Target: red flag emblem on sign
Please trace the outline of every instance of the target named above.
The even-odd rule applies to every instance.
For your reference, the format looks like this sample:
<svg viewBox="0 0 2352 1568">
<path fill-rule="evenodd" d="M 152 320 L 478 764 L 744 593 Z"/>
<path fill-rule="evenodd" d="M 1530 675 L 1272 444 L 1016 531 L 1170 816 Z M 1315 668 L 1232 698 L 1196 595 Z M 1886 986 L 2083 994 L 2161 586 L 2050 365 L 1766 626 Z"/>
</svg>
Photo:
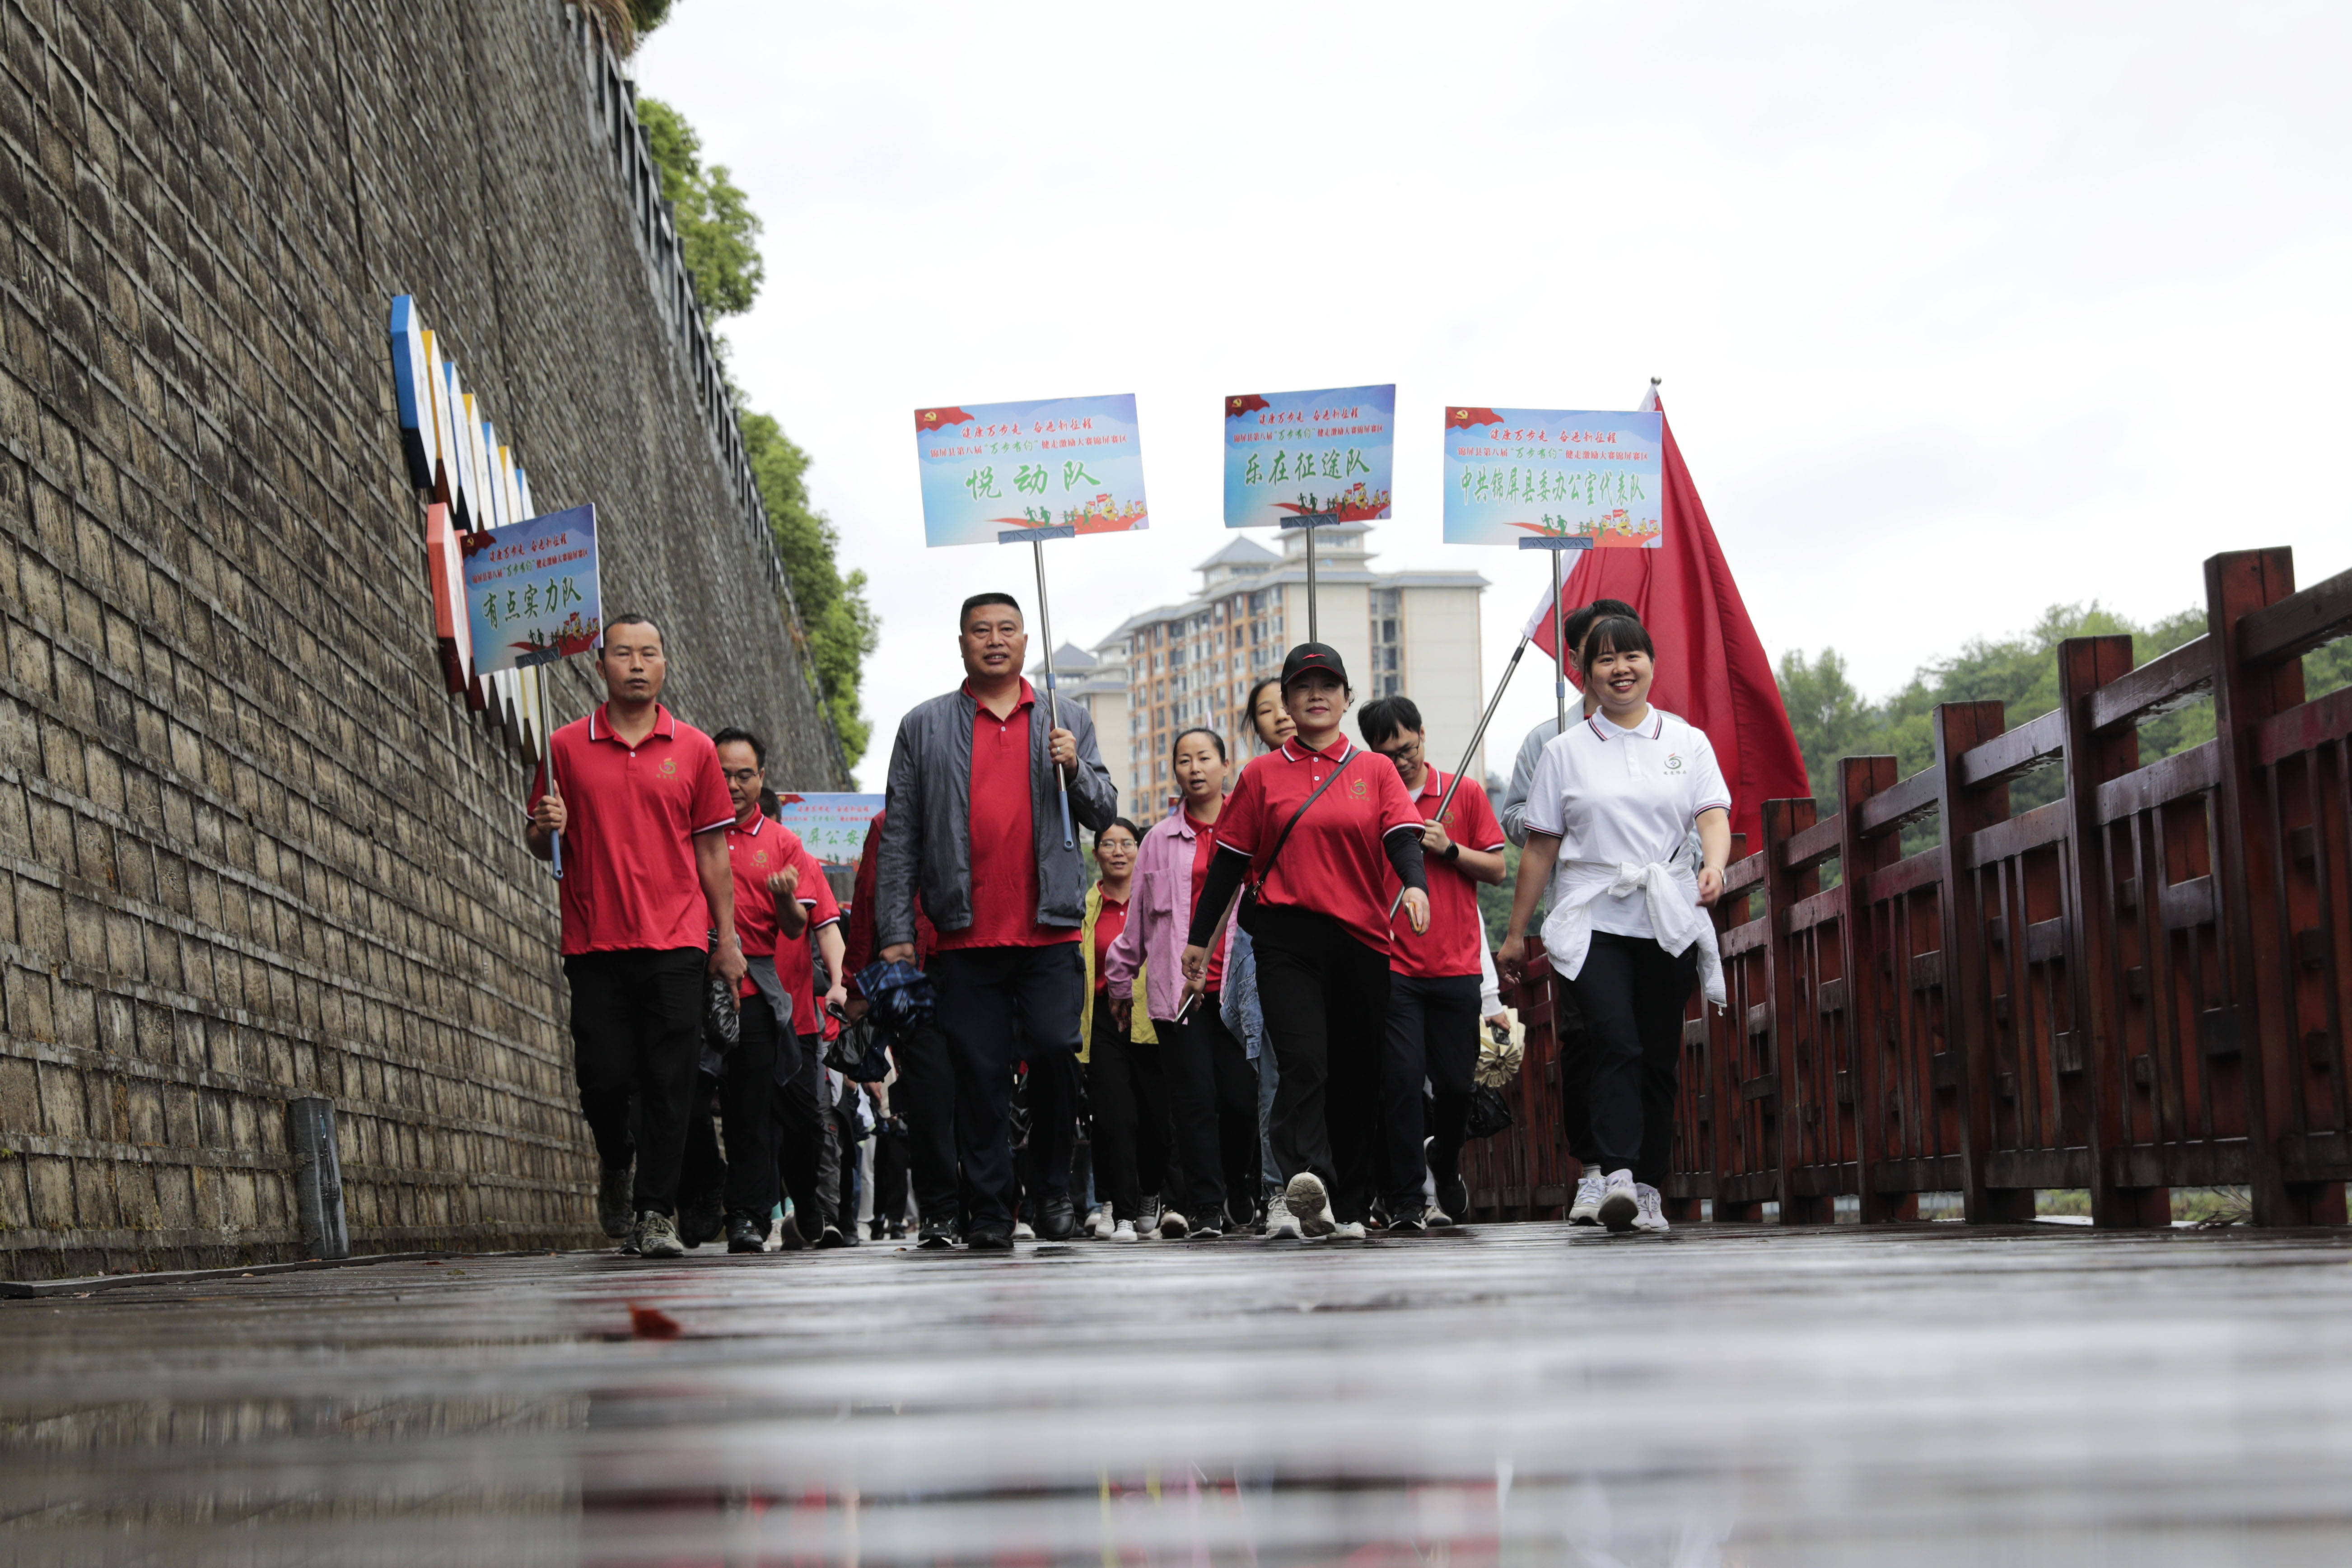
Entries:
<svg viewBox="0 0 2352 1568">
<path fill-rule="evenodd" d="M 1499 423 L 1499 416 L 1490 407 L 1448 406 L 1446 427 L 1450 429 L 1467 429 L 1478 425 Z"/>
<path fill-rule="evenodd" d="M 950 426 L 971 422 L 975 418 L 959 406 L 920 409 L 916 412 L 916 421 L 919 432 L 933 430 Z"/>
<path fill-rule="evenodd" d="M 1231 418 L 1267 408 L 1269 405 L 1265 398 L 1257 395 L 1230 396 L 1227 401 L 1226 417 Z"/>
</svg>

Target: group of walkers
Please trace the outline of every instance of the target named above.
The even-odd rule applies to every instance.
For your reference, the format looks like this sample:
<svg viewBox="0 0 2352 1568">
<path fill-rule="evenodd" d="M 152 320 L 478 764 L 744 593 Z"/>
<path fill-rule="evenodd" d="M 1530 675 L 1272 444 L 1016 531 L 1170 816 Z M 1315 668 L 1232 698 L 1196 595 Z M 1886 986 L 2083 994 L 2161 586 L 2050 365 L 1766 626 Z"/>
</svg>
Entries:
<svg viewBox="0 0 2352 1568">
<path fill-rule="evenodd" d="M 762 740 L 739 728 L 705 737 L 659 705 L 666 660 L 658 627 L 635 616 L 610 622 L 598 659 L 607 702 L 553 735 L 530 804 L 529 847 L 561 865 L 562 934 L 581 1101 L 601 1159 L 599 1220 L 625 1250 L 662 1258 L 723 1236 L 730 1252 L 857 1240 L 858 1144 L 871 1135 L 870 1235 L 897 1235 L 911 1206 L 917 1246 L 1003 1253 L 1022 1238 L 1361 1238 L 1457 1224 L 1470 1214 L 1461 1170 L 1482 1035 L 1507 1029 L 1476 889 L 1507 880 L 1506 840 L 1523 844 L 1501 969 L 1516 979 L 1537 907 L 1559 996 L 1568 1141 L 1584 1167 L 1570 1217 L 1618 1230 L 1660 1230 L 1682 1013 L 1696 982 L 1721 998 L 1710 921 L 1728 850 L 1727 795 L 1704 733 L 1647 705 L 1654 650 L 1630 607 L 1605 600 L 1569 618 L 1570 655 L 1587 691 L 1581 721 L 1529 733 L 1498 816 L 1480 784 L 1431 765 L 1422 712 L 1402 695 L 1366 703 L 1345 733 L 1353 695 L 1337 650 L 1307 642 L 1250 692 L 1246 740 L 1195 726 L 1171 743 L 1176 800 L 1148 831 L 1123 816 L 1085 711 L 1043 709 L 1025 678 L 1026 624 L 1012 595 L 978 594 L 959 615 L 962 684 L 904 717 L 845 912 L 808 849 L 774 817 Z"/>
</svg>

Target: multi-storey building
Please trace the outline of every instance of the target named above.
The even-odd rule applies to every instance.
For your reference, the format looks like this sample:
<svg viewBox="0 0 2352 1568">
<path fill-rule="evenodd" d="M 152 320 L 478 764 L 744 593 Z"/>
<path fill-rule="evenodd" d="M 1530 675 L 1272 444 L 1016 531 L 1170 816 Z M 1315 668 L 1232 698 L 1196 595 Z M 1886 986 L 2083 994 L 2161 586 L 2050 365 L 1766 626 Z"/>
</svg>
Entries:
<svg viewBox="0 0 2352 1568">
<path fill-rule="evenodd" d="M 1066 642 L 1054 651 L 1052 661 L 1055 699 L 1083 707 L 1093 723 L 1104 763 L 1122 803 L 1130 800 L 1132 773 L 1129 743 L 1129 680 L 1123 648 L 1104 647 L 1092 654 Z M 1034 687 L 1043 697 L 1045 688 L 1045 663 L 1042 659 L 1027 672 Z"/>
<path fill-rule="evenodd" d="M 1241 534 L 1198 566 L 1202 584 L 1194 598 L 1135 616 L 1095 646 L 1097 680 L 1107 682 L 1115 665 L 1124 664 L 1127 746 L 1121 799 L 1129 816 L 1146 823 L 1163 814 L 1171 789 L 1167 755 L 1176 732 L 1205 723 L 1225 736 L 1237 764 L 1255 752 L 1242 705 L 1256 679 L 1277 672 L 1288 647 L 1308 637 L 1304 531 L 1285 530 L 1280 554 Z M 1370 570 L 1367 524 L 1338 524 L 1315 530 L 1320 639 L 1339 651 L 1352 679 L 1357 702 L 1400 692 L 1414 699 L 1428 722 L 1433 762 L 1451 770 L 1474 731 L 1484 697 L 1480 652 L 1480 600 L 1486 580 L 1476 572 Z M 1108 763 L 1116 744 L 1107 704 L 1094 711 Z M 1483 756 L 1475 761 L 1475 776 L 1484 776 Z"/>
</svg>

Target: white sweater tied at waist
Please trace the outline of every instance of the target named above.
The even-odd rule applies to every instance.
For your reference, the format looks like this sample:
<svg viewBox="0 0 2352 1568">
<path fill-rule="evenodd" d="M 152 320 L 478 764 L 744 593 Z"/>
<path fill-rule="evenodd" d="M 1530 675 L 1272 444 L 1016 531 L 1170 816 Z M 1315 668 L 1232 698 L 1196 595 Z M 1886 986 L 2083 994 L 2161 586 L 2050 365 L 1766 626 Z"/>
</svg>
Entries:
<svg viewBox="0 0 2352 1568">
<path fill-rule="evenodd" d="M 1592 931 L 1591 905 L 1600 898 L 1643 897 L 1654 938 L 1667 953 L 1676 956 L 1696 945 L 1701 994 L 1718 1008 L 1727 1004 L 1714 923 L 1707 910 L 1697 902 L 1695 873 L 1678 862 L 1633 863 L 1561 860 L 1553 882 L 1553 906 L 1540 929 L 1549 963 L 1571 981 L 1579 974 L 1589 953 Z"/>
</svg>

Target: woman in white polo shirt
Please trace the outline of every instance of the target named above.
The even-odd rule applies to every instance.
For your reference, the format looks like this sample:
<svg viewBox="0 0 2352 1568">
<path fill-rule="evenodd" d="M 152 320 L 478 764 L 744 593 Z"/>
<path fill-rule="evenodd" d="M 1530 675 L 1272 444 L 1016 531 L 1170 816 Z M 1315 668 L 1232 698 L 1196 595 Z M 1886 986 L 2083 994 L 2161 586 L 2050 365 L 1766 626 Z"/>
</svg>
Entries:
<svg viewBox="0 0 2352 1568">
<path fill-rule="evenodd" d="M 1653 643 L 1638 620 L 1611 616 L 1592 624 L 1580 650 L 1589 689 L 1599 695 L 1600 709 L 1545 745 L 1528 799 L 1524 847 L 1502 959 L 1507 970 L 1524 961 L 1528 921 L 1549 885 L 1552 907 L 1541 931 L 1549 962 L 1569 980 L 1590 1032 L 1592 1135 L 1607 1178 L 1599 1217 L 1612 1231 L 1667 1229 L 1658 1189 L 1666 1180 L 1684 1008 L 1696 978 L 1718 1005 L 1724 992 L 1712 923 L 1704 910 L 1720 898 L 1729 849 L 1728 794 L 1706 733 L 1647 702 L 1654 673 Z M 1689 847 L 1694 826 L 1699 848 L 1696 866 Z"/>
</svg>

